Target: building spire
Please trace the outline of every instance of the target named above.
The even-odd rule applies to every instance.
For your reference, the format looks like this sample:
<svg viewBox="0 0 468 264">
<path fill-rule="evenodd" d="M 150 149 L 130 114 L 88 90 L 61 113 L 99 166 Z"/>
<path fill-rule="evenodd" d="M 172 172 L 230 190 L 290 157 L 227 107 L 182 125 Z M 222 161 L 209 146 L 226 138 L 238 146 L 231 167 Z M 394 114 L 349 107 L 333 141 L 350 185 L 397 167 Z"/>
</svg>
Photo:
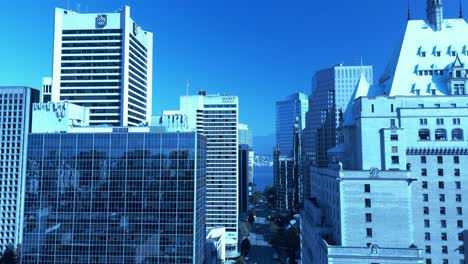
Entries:
<svg viewBox="0 0 468 264">
<path fill-rule="evenodd" d="M 460 0 L 460 4 L 459 17 L 460 19 L 464 18 L 463 13 L 463 9 L 462 0 Z"/>
<path fill-rule="evenodd" d="M 428 23 L 432 26 L 435 31 L 440 31 L 442 30 L 443 18 L 443 0 L 426 0 L 426 16 Z"/>
<path fill-rule="evenodd" d="M 410 0 L 408 0 L 408 10 L 406 11 L 408 11 L 407 15 L 407 19 L 408 21 L 411 20 L 411 11 Z"/>
</svg>

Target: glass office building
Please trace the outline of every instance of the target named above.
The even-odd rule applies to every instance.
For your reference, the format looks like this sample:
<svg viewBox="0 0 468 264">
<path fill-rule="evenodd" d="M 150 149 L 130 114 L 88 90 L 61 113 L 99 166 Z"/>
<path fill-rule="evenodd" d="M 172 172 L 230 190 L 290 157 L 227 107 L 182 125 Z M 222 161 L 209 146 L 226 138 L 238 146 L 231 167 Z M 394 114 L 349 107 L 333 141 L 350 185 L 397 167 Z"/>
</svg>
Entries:
<svg viewBox="0 0 468 264">
<path fill-rule="evenodd" d="M 126 127 L 119 132 L 107 133 L 73 133 L 29 134 L 24 230 L 21 260 L 23 263 L 203 263 L 205 250 L 205 207 L 206 143 L 203 137 L 195 133 L 140 133 L 126 132 Z"/>
<path fill-rule="evenodd" d="M 294 136 L 295 130 L 296 125 L 298 125 L 300 130 L 304 129 L 305 125 L 305 115 L 309 108 L 308 103 L 308 99 L 306 95 L 301 93 L 296 93 L 287 97 L 285 100 L 276 102 L 276 146 L 278 146 L 281 156 L 293 157 L 294 152 L 293 143 Z"/>
</svg>

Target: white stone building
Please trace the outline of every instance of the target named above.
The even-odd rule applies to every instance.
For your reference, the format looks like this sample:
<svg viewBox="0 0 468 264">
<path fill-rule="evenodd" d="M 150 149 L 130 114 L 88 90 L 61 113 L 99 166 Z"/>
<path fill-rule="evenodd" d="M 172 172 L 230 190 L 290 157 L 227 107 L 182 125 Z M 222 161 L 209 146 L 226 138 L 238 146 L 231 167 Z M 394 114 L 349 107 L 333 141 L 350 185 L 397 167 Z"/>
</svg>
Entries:
<svg viewBox="0 0 468 264">
<path fill-rule="evenodd" d="M 467 223 L 468 204 L 465 197 L 468 192 L 468 96 L 466 87 L 468 79 L 466 63 L 468 59 L 468 25 L 462 17 L 455 19 L 444 19 L 442 0 L 427 0 L 427 20 L 410 20 L 401 44 L 377 86 L 371 86 L 362 75 L 349 104 L 343 114 L 336 147 L 328 150 L 328 168 L 315 167 L 311 169 L 312 188 L 312 198 L 305 207 L 303 222 L 302 252 L 304 263 L 368 263 L 457 263 L 465 263 L 463 241 Z M 368 251 L 354 250 L 368 247 Z"/>
</svg>

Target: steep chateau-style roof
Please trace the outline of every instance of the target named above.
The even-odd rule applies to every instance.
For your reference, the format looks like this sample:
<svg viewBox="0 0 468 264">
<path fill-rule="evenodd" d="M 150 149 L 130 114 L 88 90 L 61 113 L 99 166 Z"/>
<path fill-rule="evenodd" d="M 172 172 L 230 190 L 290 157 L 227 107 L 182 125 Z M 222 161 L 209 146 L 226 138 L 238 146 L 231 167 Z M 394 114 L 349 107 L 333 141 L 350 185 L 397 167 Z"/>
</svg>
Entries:
<svg viewBox="0 0 468 264">
<path fill-rule="evenodd" d="M 393 96 L 402 95 L 408 96 L 415 95 L 429 95 L 433 94 L 432 90 L 435 89 L 435 95 L 447 95 L 451 93 L 448 85 L 449 73 L 455 62 L 463 64 L 468 60 L 468 25 L 462 17 L 457 19 L 443 19 L 441 30 L 438 31 L 426 21 L 422 20 L 410 20 L 408 22 L 405 34 L 401 44 L 393 57 L 390 61 L 386 70 L 372 94 Z"/>
</svg>

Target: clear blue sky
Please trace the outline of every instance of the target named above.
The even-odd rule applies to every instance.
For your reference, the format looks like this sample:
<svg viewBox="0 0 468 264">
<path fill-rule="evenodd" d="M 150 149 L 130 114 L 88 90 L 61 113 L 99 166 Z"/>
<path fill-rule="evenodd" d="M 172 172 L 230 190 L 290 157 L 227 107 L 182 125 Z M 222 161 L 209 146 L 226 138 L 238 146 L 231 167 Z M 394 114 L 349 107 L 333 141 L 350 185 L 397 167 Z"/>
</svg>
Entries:
<svg viewBox="0 0 468 264">
<path fill-rule="evenodd" d="M 407 0 L 384 1 L 380 0 L 294 0 L 286 1 L 264 0 L 238 0 L 234 1 L 214 0 L 70 0 L 70 5 L 74 10 L 80 2 L 81 12 L 112 12 L 124 5 L 131 6 L 132 16 L 144 29 L 154 32 L 154 101 L 153 113 L 158 114 L 162 109 L 178 109 L 179 96 L 185 93 L 185 79 L 191 80 L 191 94 L 202 88 L 211 93 L 228 93 L 240 96 L 240 121 L 249 124 L 256 136 L 273 133 L 275 124 L 275 102 L 294 92 L 310 93 L 311 77 L 316 70 L 342 62 L 346 65 L 359 64 L 361 56 L 366 64 L 375 65 L 375 79 L 379 77 L 397 43 L 402 36 L 406 24 Z M 2 2 L 0 13 L 2 37 L 0 43 L 0 85 L 25 85 L 39 88 L 42 76 L 51 76 L 54 7 L 67 7 L 67 0 L 17 0 Z M 458 0 L 445 1 L 445 17 L 458 17 Z M 412 1 L 413 18 L 424 18 L 425 0 Z"/>
</svg>

